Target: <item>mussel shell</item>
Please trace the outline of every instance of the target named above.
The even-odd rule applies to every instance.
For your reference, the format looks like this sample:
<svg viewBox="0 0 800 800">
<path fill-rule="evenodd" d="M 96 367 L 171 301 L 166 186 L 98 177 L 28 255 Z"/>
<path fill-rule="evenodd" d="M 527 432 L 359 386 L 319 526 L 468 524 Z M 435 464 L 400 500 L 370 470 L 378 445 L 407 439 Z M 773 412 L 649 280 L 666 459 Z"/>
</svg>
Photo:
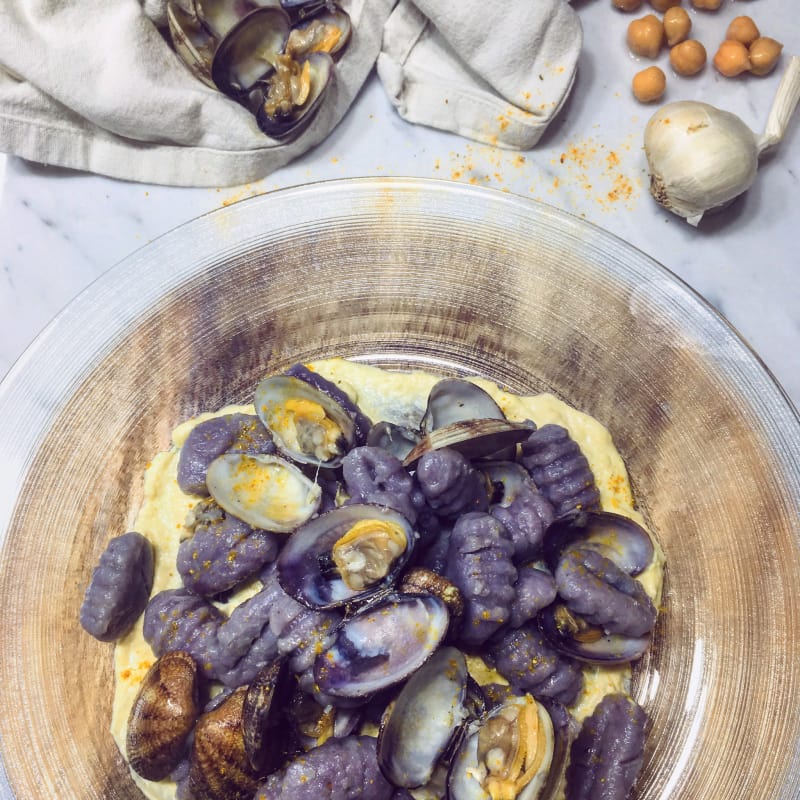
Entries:
<svg viewBox="0 0 800 800">
<path fill-rule="evenodd" d="M 368 504 L 353 504 L 335 508 L 309 521 L 294 532 L 284 546 L 277 560 L 278 579 L 284 591 L 308 607 L 319 610 L 332 608 L 369 597 L 392 585 L 412 554 L 417 536 L 408 520 L 400 513 L 386 507 Z M 354 590 L 347 585 L 338 573 L 327 568 L 328 558 L 334 545 L 357 521 L 375 519 L 400 526 L 406 537 L 406 549 L 398 557 L 385 577 L 363 590 Z"/>
<path fill-rule="evenodd" d="M 247 688 L 243 702 L 242 713 L 242 727 L 244 748 L 250 765 L 259 772 L 269 772 L 277 767 L 284 753 L 283 743 L 287 740 L 277 731 L 283 719 L 281 711 L 283 705 L 289 698 L 293 683 L 286 659 L 278 658 L 263 668 Z"/>
<path fill-rule="evenodd" d="M 524 698 L 519 696 L 512 696 L 505 702 L 491 711 L 484 718 L 470 724 L 466 734 L 452 761 L 448 775 L 447 792 L 448 800 L 489 800 L 490 796 L 477 778 L 483 770 L 478 761 L 478 740 L 481 727 L 490 719 L 498 715 L 510 705 L 520 705 L 526 702 Z M 548 711 L 541 703 L 536 701 L 540 729 L 546 738 L 546 748 L 542 763 L 530 782 L 517 794 L 517 800 L 532 800 L 544 796 L 543 790 L 547 784 L 556 747 L 556 733 Z"/>
<path fill-rule="evenodd" d="M 126 739 L 126 751 L 130 767 L 145 779 L 157 781 L 166 777 L 177 765 L 184 752 L 188 738 L 200 713 L 198 668 L 193 658 L 185 651 L 173 651 L 165 654 L 155 662 L 143 679 L 129 715 Z"/>
<path fill-rule="evenodd" d="M 456 422 L 429 432 L 402 462 L 405 467 L 413 466 L 427 451 L 447 448 L 457 450 L 469 460 L 493 456 L 527 439 L 532 431 L 530 424 L 496 419 L 470 419 Z"/>
<path fill-rule="evenodd" d="M 377 754 L 379 767 L 388 780 L 398 787 L 417 788 L 429 782 L 436 766 L 469 716 L 467 702 L 468 671 L 463 653 L 453 647 L 444 647 L 437 651 L 405 684 L 384 721 L 379 735 Z"/>
<path fill-rule="evenodd" d="M 549 565 L 554 569 L 562 553 L 569 547 L 576 546 L 597 551 L 610 560 L 629 575 L 638 575 L 651 563 L 654 550 L 653 543 L 648 532 L 630 518 L 610 512 L 593 512 L 582 511 L 556 520 L 546 529 L 544 541 L 544 553 Z"/>
<path fill-rule="evenodd" d="M 334 697 L 365 697 L 402 681 L 409 677 L 431 657 L 447 633 L 449 615 L 446 605 L 436 597 L 425 595 L 397 595 L 390 596 L 345 620 L 337 630 L 333 644 L 315 658 L 314 675 L 317 684 L 322 691 Z"/>
<path fill-rule="evenodd" d="M 213 59 L 219 40 L 205 29 L 197 18 L 193 17 L 176 3 L 168 2 L 166 12 L 171 39 L 177 53 L 182 60 L 197 78 L 211 88 L 216 88 L 211 75 L 211 67 Z"/>
<path fill-rule="evenodd" d="M 257 123 L 262 132 L 274 139 L 280 140 L 300 134 L 311 121 L 320 108 L 333 79 L 334 65 L 332 58 L 325 52 L 313 52 L 305 59 L 310 65 L 311 84 L 308 98 L 302 106 L 295 107 L 289 114 L 272 116 L 266 113 L 264 102 L 260 102 L 255 113 Z M 249 105 L 253 106 L 253 97 L 251 96 Z M 324 466 L 333 466 L 326 462 Z"/>
<path fill-rule="evenodd" d="M 366 442 L 368 446 L 378 447 L 388 452 L 402 461 L 420 441 L 422 437 L 420 433 L 409 428 L 386 421 L 380 421 L 371 427 L 368 433 Z"/>
<path fill-rule="evenodd" d="M 308 520 L 316 513 L 321 501 L 322 491 L 320 487 L 304 475 L 298 468 L 282 458 L 261 454 L 226 453 L 211 462 L 208 468 L 206 481 L 210 495 L 225 511 L 255 528 L 275 532 L 289 532 Z"/>
<path fill-rule="evenodd" d="M 258 786 L 259 773 L 251 766 L 245 749 L 242 720 L 242 713 L 247 687 L 239 687 L 219 707 L 202 715 L 197 723 L 190 757 L 189 776 L 189 791 L 194 800 L 251 800 Z"/>
<path fill-rule="evenodd" d="M 254 402 L 257 415 L 272 434 L 276 447 L 288 457 L 300 463 L 331 468 L 338 467 L 342 458 L 355 444 L 355 424 L 350 414 L 334 399 L 308 383 L 296 377 L 285 375 L 275 375 L 264 379 L 256 388 Z M 287 443 L 282 432 L 281 422 L 286 418 L 285 403 L 297 398 L 315 403 L 323 408 L 327 416 L 341 430 L 340 454 L 328 460 L 321 460 Z M 331 58 L 324 54 L 316 54 L 329 63 Z"/>
<path fill-rule="evenodd" d="M 505 415 L 493 398 L 484 390 L 475 384 L 467 380 L 451 378 L 439 381 L 430 390 L 426 409 L 421 422 L 422 431 L 427 434 L 434 430 L 465 420 L 490 419 L 506 419 Z"/>
<path fill-rule="evenodd" d="M 584 662 L 606 665 L 624 664 L 639 659 L 646 651 L 650 644 L 650 635 L 637 637 L 606 633 L 598 629 L 596 636 L 578 638 L 558 623 L 557 617 L 560 604 L 556 602 L 541 611 L 537 617 L 539 627 L 547 640 L 562 654 Z"/>
<path fill-rule="evenodd" d="M 212 63 L 211 74 L 214 83 L 222 92 L 235 99 L 242 101 L 257 82 L 272 71 L 275 58 L 283 51 L 291 27 L 288 15 L 281 8 L 263 7 L 254 10 L 238 21 L 224 36 L 218 46 Z"/>
</svg>

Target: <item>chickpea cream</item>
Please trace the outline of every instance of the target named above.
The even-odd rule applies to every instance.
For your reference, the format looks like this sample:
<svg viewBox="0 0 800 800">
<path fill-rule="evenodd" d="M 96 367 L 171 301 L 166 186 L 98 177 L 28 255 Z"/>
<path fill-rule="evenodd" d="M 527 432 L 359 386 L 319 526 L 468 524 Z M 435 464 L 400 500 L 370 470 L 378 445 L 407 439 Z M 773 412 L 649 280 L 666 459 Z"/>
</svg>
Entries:
<svg viewBox="0 0 800 800">
<path fill-rule="evenodd" d="M 546 393 L 530 396 L 512 395 L 486 379 L 473 380 L 490 394 L 510 420 L 534 420 L 539 427 L 551 423 L 563 426 L 580 446 L 594 474 L 604 510 L 622 514 L 644 526 L 644 520 L 635 508 L 626 469 L 608 431 L 596 420 Z M 200 498 L 187 495 L 177 485 L 177 469 L 180 448 L 195 425 L 212 417 L 234 412 L 254 413 L 253 406 L 228 406 L 216 412 L 202 414 L 177 426 L 173 432 L 171 449 L 156 455 L 144 473 L 144 500 L 133 528 L 151 540 L 155 553 L 155 574 L 152 594 L 182 586 L 176 566 L 176 558 L 186 517 Z M 341 359 L 312 362 L 306 366 L 340 386 L 372 421 L 386 420 L 415 427 L 424 412 L 429 391 L 441 377 L 425 372 L 393 372 Z M 132 630 L 115 647 L 115 686 L 111 730 L 120 751 L 124 754 L 128 716 L 141 682 L 155 658 L 143 636 L 141 615 Z M 605 694 L 629 691 L 630 667 L 585 665 L 583 691 L 570 711 L 579 721 L 589 715 Z M 664 556 L 656 542 L 652 564 L 637 577 L 658 608 L 661 596 Z M 152 800 L 175 800 L 175 784 L 170 781 L 150 782 L 130 771 L 141 791 Z M 470 671 L 479 683 L 507 682 L 478 658 L 468 658 Z M 261 588 L 257 580 L 237 592 L 226 604 L 216 604 L 227 613 Z"/>
</svg>

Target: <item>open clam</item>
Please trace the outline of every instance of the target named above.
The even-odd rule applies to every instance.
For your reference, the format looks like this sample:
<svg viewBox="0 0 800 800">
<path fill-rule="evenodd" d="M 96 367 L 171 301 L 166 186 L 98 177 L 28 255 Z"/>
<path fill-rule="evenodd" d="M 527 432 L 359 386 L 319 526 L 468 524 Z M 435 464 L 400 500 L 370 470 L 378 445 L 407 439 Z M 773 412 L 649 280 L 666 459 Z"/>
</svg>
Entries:
<svg viewBox="0 0 800 800">
<path fill-rule="evenodd" d="M 301 463 L 325 467 L 338 467 L 343 456 L 356 444 L 355 424 L 352 417 L 337 401 L 299 378 L 285 375 L 276 375 L 264 379 L 256 389 L 254 400 L 256 411 L 265 426 L 272 432 L 275 443 L 279 450 L 293 460 Z M 325 59 L 330 59 L 323 54 L 316 54 Z"/>
<path fill-rule="evenodd" d="M 505 415 L 491 396 L 484 390 L 472 382 L 455 378 L 438 381 L 430 390 L 426 409 L 421 422 L 422 431 L 427 433 L 459 421 L 481 419 L 505 419 Z"/>
<path fill-rule="evenodd" d="M 452 762 L 448 777 L 448 800 L 506 800 L 513 797 L 522 800 L 535 800 L 540 797 L 549 777 L 556 747 L 553 723 L 546 709 L 529 695 L 512 696 L 482 719 L 470 724 L 467 734 Z"/>
<path fill-rule="evenodd" d="M 336 508 L 310 521 L 295 531 L 284 546 L 277 561 L 278 579 L 285 591 L 299 601 L 314 609 L 328 609 L 368 597 L 391 586 L 411 556 L 417 536 L 407 519 L 393 509 L 369 504 L 353 504 Z"/>
</svg>

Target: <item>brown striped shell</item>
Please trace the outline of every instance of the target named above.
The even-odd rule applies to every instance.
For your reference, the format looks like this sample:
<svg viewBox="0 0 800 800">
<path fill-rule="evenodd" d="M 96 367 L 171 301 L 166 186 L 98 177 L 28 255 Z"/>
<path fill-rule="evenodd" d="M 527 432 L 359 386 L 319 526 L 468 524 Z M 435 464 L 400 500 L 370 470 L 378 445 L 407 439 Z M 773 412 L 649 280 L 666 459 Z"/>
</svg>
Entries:
<svg viewBox="0 0 800 800">
<path fill-rule="evenodd" d="M 127 756 L 131 767 L 144 778 L 157 781 L 164 778 L 174 769 L 184 752 L 187 739 L 200 713 L 198 668 L 195 661 L 187 652 L 174 651 L 165 654 L 155 662 L 143 679 L 129 716 L 126 743 Z"/>
<path fill-rule="evenodd" d="M 190 795 L 196 800 L 251 800 L 258 786 L 259 774 L 250 764 L 245 747 L 243 732 L 243 706 L 247 690 L 244 686 L 234 691 L 219 707 L 201 716 L 197 723 L 190 759 L 189 778 Z"/>
</svg>

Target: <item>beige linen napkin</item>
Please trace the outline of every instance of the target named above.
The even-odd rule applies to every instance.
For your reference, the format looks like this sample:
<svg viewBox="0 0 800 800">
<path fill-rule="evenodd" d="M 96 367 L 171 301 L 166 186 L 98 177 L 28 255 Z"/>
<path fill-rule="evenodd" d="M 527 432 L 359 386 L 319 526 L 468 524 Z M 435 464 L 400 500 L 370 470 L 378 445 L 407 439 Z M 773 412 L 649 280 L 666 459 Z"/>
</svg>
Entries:
<svg viewBox="0 0 800 800">
<path fill-rule="evenodd" d="M 338 63 L 331 93 L 310 126 L 293 142 L 281 144 L 261 134 L 250 112 L 195 79 L 162 37 L 155 23 L 164 21 L 166 0 L 147 0 L 144 7 L 136 0 L 3 0 L 0 21 L 0 149 L 34 161 L 80 169 L 129 180 L 161 184 L 203 186 L 235 185 L 261 178 L 322 141 L 345 114 L 373 66 L 380 47 L 383 24 L 391 11 L 393 0 L 344 0 L 341 4 L 350 14 L 355 28 L 346 54 Z"/>
<path fill-rule="evenodd" d="M 390 98 L 406 121 L 435 126 L 500 146 L 526 148 L 534 145 L 570 90 L 581 42 L 581 27 L 566 0 L 417 0 L 417 4 L 402 0 L 392 13 L 396 0 L 339 0 L 352 17 L 354 32 L 347 50 L 337 64 L 332 90 L 311 124 L 295 141 L 279 143 L 261 134 L 251 113 L 194 78 L 164 39 L 166 0 L 0 0 L 0 150 L 32 160 L 134 181 L 185 186 L 231 186 L 262 178 L 322 141 L 346 113 L 381 52 L 377 69 Z"/>
<path fill-rule="evenodd" d="M 408 121 L 447 130 L 475 140 L 512 149 L 532 148 L 563 104 L 572 86 L 582 43 L 582 29 L 576 13 L 564 0 L 414 0 L 401 0 L 385 25 L 382 49 L 378 59 L 378 72 L 385 88 L 400 115 Z"/>
</svg>

